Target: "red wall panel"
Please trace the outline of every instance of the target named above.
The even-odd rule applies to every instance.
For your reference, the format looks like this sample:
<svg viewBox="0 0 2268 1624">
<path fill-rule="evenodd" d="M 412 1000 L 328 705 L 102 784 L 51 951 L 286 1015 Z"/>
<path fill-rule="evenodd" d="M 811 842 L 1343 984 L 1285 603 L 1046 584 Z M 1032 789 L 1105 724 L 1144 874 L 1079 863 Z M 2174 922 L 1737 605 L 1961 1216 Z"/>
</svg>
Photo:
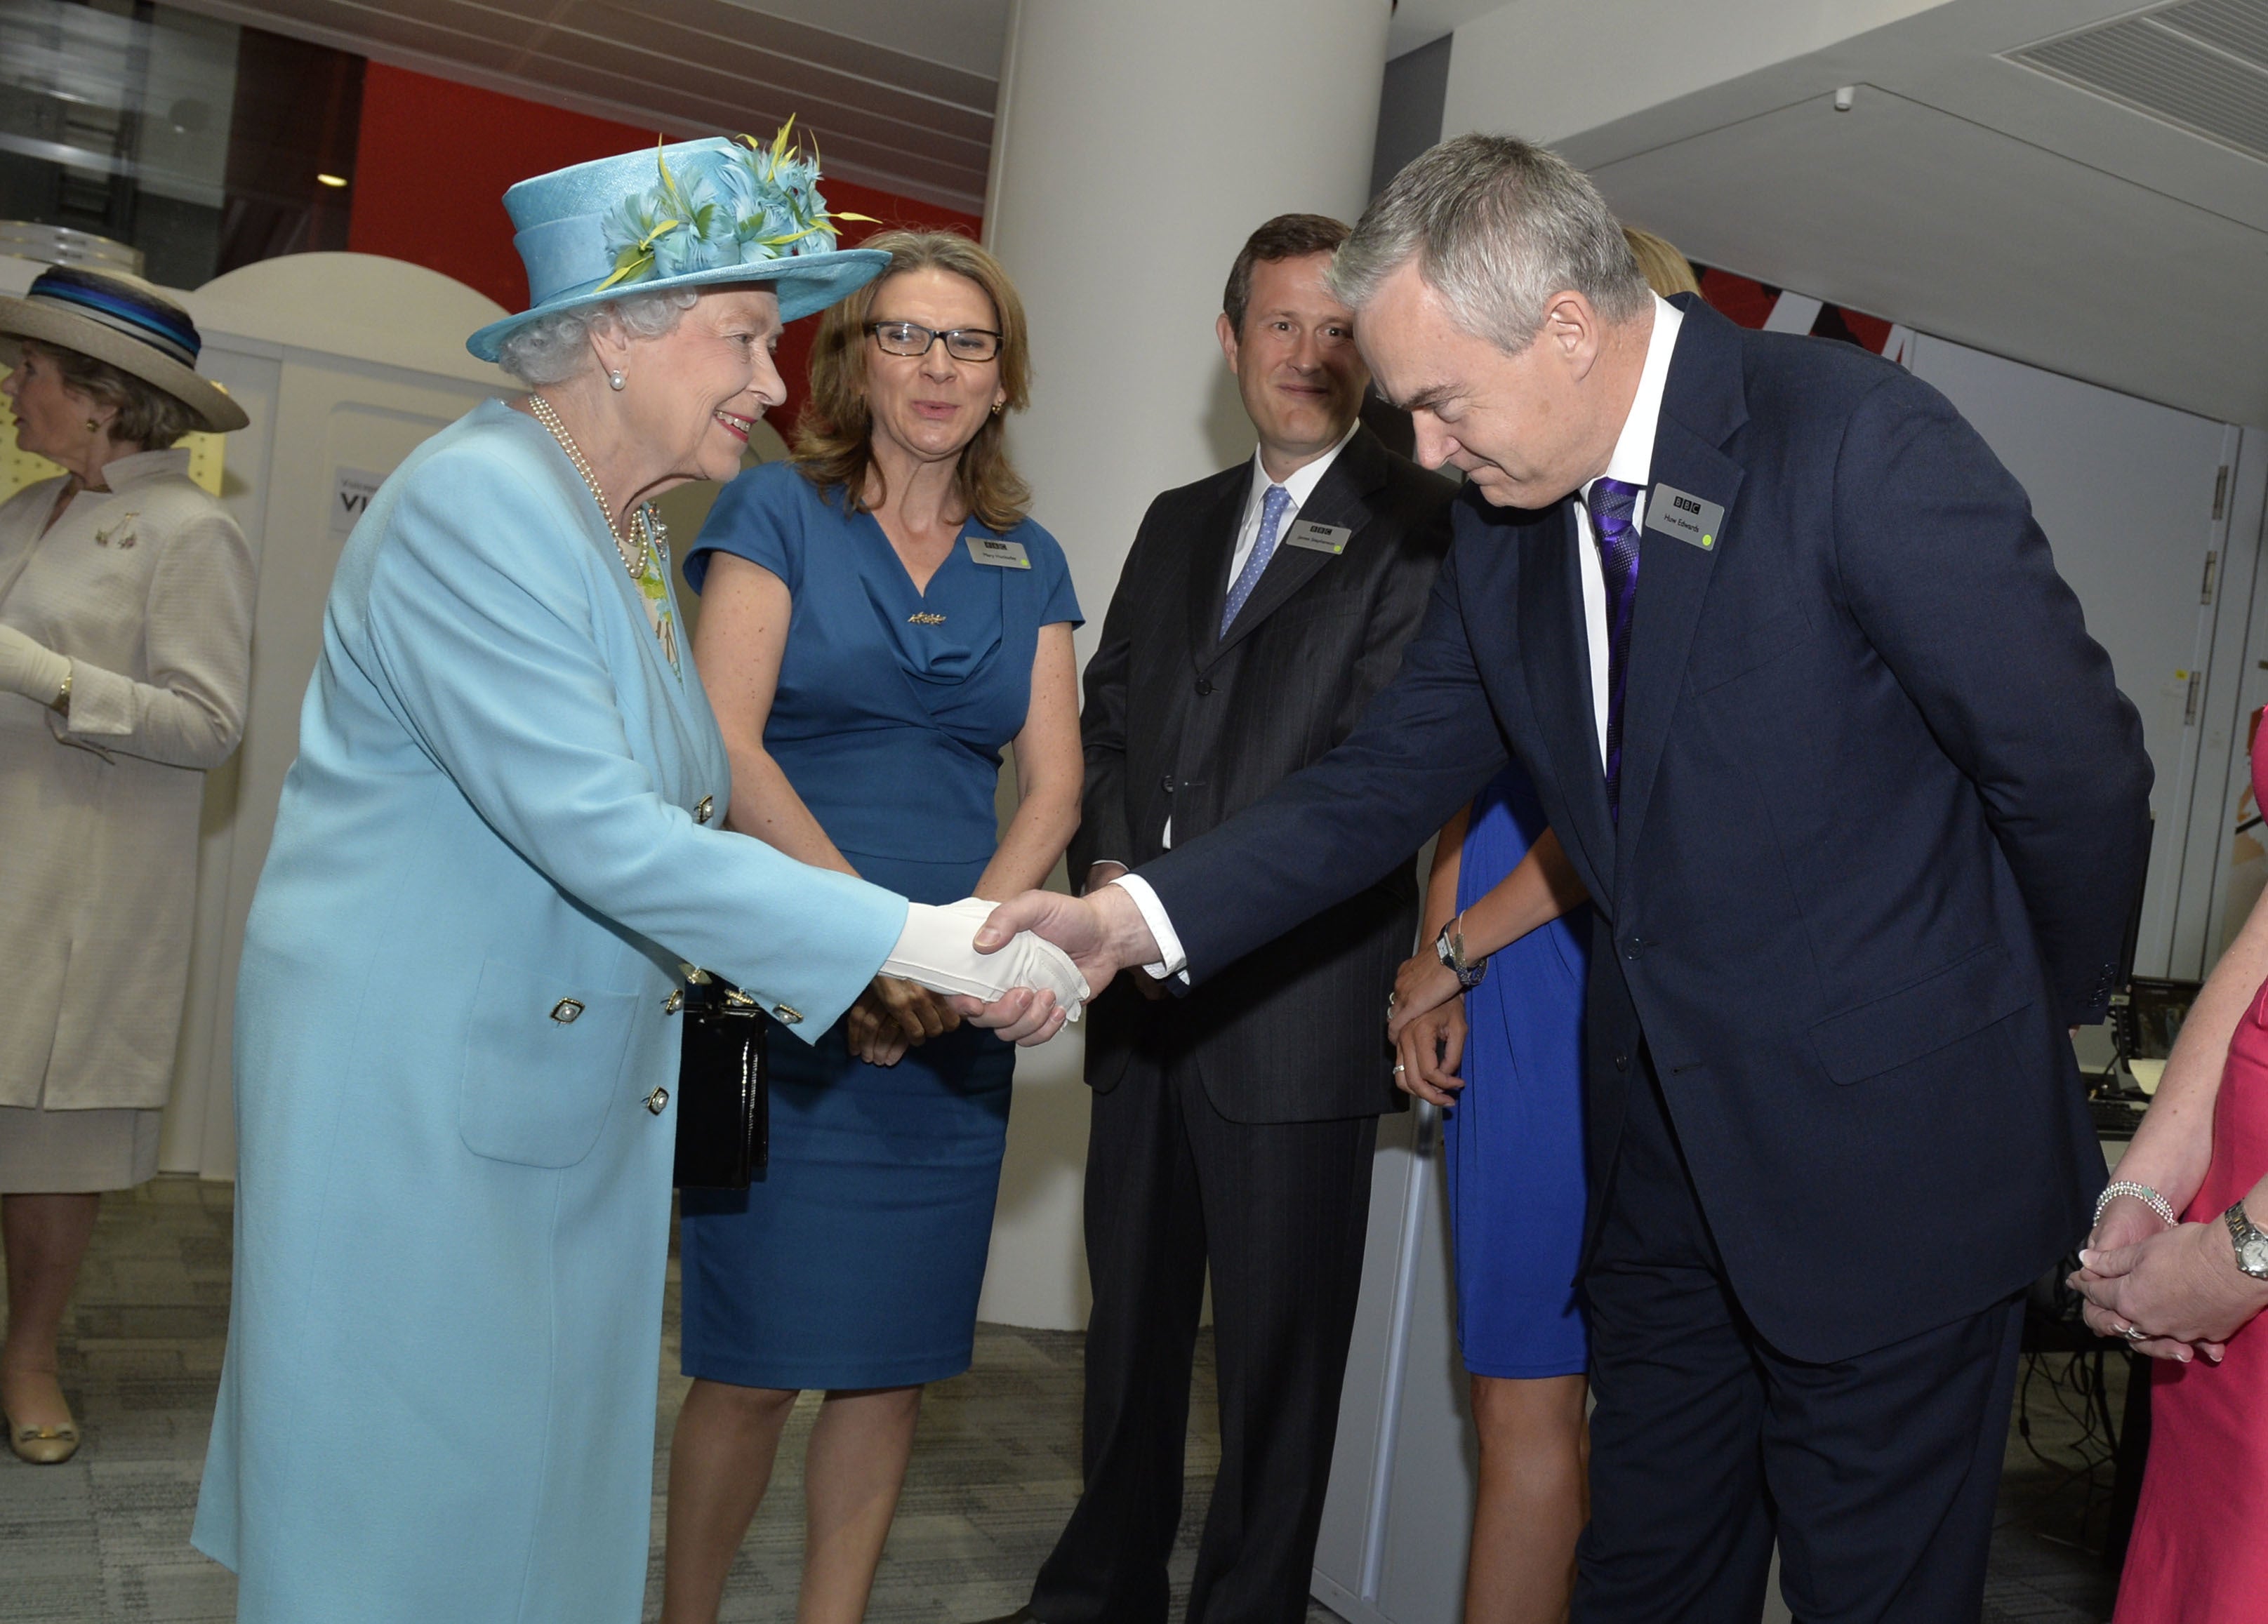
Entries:
<svg viewBox="0 0 2268 1624">
<path fill-rule="evenodd" d="M 510 184 L 538 173 L 652 144 L 659 134 L 372 62 L 366 68 L 349 238 L 350 250 L 403 259 L 454 276 L 516 312 L 527 306 L 526 282 L 500 198 Z"/>
<path fill-rule="evenodd" d="M 659 133 L 431 77 L 372 61 L 365 70 L 348 246 L 352 251 L 400 258 L 453 276 L 516 312 L 527 305 L 526 283 L 501 198 L 508 186 L 528 176 L 653 144 Z M 955 230 L 975 238 L 982 229 L 980 217 L 830 177 L 821 186 L 831 208 L 873 216 L 880 224 L 846 223 L 841 239 L 846 247 L 886 227 Z M 805 394 L 805 373 L 814 322 L 796 322 L 784 336 L 777 359 L 791 397 L 770 418 L 785 433 Z"/>
</svg>

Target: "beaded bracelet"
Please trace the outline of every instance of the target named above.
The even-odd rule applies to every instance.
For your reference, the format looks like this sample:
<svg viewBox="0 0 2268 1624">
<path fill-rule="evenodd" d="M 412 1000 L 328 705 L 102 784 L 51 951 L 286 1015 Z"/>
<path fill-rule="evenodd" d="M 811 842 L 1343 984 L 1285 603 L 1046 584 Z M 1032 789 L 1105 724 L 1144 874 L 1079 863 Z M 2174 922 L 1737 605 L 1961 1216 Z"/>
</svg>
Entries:
<svg viewBox="0 0 2268 1624">
<path fill-rule="evenodd" d="M 2095 1222 L 2098 1226 L 2104 1212 L 2112 1201 L 2120 1195 L 2131 1195 L 2142 1201 L 2170 1228 L 2178 1227 L 2179 1220 L 2167 1199 L 2154 1187 L 2130 1181 L 2117 1181 L 2109 1184 L 2099 1199 L 2095 1213 Z"/>
</svg>

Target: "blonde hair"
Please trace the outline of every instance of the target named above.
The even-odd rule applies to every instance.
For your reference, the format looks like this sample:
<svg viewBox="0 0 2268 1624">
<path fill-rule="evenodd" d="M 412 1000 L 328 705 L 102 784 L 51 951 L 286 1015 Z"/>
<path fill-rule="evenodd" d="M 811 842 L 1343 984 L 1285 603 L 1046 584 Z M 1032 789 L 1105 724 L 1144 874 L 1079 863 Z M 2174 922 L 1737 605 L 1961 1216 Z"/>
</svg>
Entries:
<svg viewBox="0 0 2268 1624">
<path fill-rule="evenodd" d="M 865 394 L 870 317 L 879 289 L 896 275 L 933 268 L 963 277 L 987 294 L 1001 335 L 997 361 L 1003 409 L 988 415 L 960 455 L 956 488 L 969 511 L 995 531 L 1011 529 L 1026 517 L 1031 489 L 1012 466 L 1005 447 L 1005 412 L 1023 410 L 1028 402 L 1028 334 L 1021 301 L 1003 267 L 978 244 L 954 232 L 892 231 L 873 235 L 857 246 L 889 253 L 891 261 L 880 276 L 822 313 L 809 363 L 810 394 L 795 426 L 794 460 L 804 476 L 821 489 L 841 489 L 846 512 L 862 511 L 869 475 L 879 477 L 872 455 L 873 417 Z"/>
<path fill-rule="evenodd" d="M 1647 283 L 1655 293 L 1666 298 L 1681 292 L 1700 294 L 1699 281 L 1690 261 L 1675 246 L 1654 233 L 1624 224 L 1623 233 Z"/>
</svg>

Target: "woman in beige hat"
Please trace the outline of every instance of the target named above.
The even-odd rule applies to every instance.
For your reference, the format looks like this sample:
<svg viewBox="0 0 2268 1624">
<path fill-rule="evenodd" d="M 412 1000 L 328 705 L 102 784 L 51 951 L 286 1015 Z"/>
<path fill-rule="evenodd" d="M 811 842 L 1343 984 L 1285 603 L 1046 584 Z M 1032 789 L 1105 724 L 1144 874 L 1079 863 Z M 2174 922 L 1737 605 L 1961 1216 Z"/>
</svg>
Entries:
<svg viewBox="0 0 2268 1624">
<path fill-rule="evenodd" d="M 114 273 L 60 267 L 41 274 L 24 298 L 0 298 L 0 351 L 19 446 L 65 469 L 0 503 L 0 1230 L 4 1230 L 9 1313 L 0 1378 L 10 1446 L 26 1461 L 50 1465 L 70 1458 L 79 1434 L 57 1379 L 57 1333 L 105 1190 L 129 1188 L 153 1177 L 188 974 L 203 775 L 234 751 L 244 723 L 255 567 L 239 527 L 188 475 L 183 434 L 244 428 L 244 411 L 194 369 L 201 341 L 188 314 L 145 283 Z"/>
</svg>

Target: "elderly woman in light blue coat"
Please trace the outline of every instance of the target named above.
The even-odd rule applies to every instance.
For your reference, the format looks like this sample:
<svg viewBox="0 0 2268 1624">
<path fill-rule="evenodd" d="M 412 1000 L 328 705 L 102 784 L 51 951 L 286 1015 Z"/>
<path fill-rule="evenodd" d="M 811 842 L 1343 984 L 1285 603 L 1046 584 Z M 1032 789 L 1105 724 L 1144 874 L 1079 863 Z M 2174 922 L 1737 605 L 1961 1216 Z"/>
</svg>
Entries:
<svg viewBox="0 0 2268 1624">
<path fill-rule="evenodd" d="M 240 1165 L 231 1336 L 194 1542 L 240 1575 L 239 1619 L 255 1624 L 630 1624 L 641 1613 L 680 1030 L 668 1006 L 688 964 L 739 982 L 798 1033 L 824 1033 L 880 969 L 968 992 L 972 924 L 724 831 L 728 761 L 676 627 L 665 541 L 644 500 L 674 483 L 733 474 L 753 418 L 783 394 L 768 354 L 781 326 L 869 280 L 885 256 L 836 249 L 811 165 L 790 151 L 711 140 L 574 167 L 507 193 L 535 304 L 470 342 L 535 388 L 523 402 L 487 402 L 422 447 L 379 490 L 342 556 L 275 836 L 246 933 L 235 1031 Z M 1033 949 L 1013 974 L 1074 973 Z"/>
</svg>

